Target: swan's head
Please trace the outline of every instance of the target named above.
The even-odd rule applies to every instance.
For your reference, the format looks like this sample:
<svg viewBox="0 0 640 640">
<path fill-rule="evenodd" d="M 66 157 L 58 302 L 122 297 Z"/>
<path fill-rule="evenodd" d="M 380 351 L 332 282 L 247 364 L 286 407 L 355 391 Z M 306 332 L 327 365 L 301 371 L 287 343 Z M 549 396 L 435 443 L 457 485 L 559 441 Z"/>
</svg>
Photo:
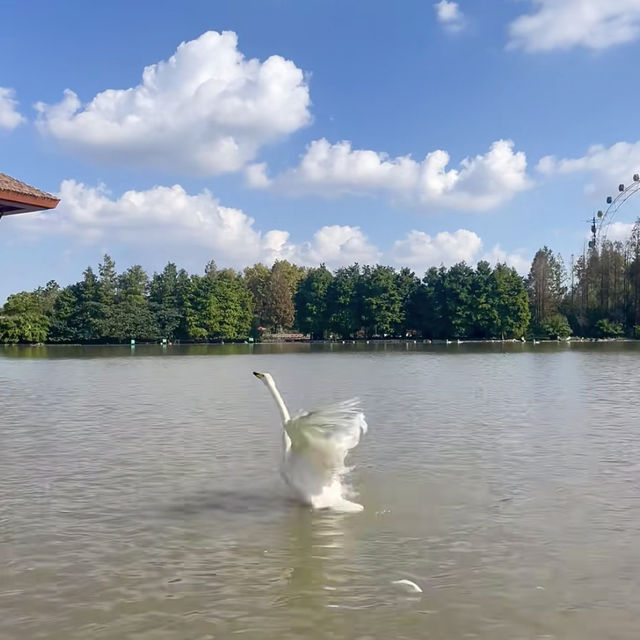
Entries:
<svg viewBox="0 0 640 640">
<path fill-rule="evenodd" d="M 254 370 L 253 375 L 255 376 L 265 384 L 265 386 L 269 386 L 269 384 L 273 384 L 273 380 L 272 376 L 268 373 L 264 373 L 256 372 Z"/>
</svg>

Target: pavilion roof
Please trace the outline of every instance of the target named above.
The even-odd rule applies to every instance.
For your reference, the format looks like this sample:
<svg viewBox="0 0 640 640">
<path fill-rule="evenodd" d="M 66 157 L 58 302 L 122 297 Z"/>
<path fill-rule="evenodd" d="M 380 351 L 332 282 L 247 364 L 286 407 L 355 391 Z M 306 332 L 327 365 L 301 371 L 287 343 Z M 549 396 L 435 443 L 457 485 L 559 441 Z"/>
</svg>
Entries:
<svg viewBox="0 0 640 640">
<path fill-rule="evenodd" d="M 3 173 L 0 173 L 0 216 L 27 212 L 32 211 L 38 211 L 56 208 L 60 200 L 55 196 L 29 185 Z"/>
</svg>

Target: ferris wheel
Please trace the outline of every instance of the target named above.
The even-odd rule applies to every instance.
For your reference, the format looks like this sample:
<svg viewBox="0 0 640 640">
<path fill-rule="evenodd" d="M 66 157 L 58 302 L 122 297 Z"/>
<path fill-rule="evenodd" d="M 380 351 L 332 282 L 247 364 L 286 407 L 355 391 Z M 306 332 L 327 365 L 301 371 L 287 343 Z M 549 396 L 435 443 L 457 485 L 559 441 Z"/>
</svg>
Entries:
<svg viewBox="0 0 640 640">
<path fill-rule="evenodd" d="M 589 247 L 594 248 L 606 241 L 609 228 L 622 205 L 640 190 L 640 174 L 637 173 L 633 175 L 632 181 L 629 185 L 621 184 L 618 185 L 618 194 L 615 196 L 607 196 L 606 200 L 607 208 L 603 210 L 598 210 L 596 214 L 591 221 L 591 238 L 589 242 Z"/>
</svg>

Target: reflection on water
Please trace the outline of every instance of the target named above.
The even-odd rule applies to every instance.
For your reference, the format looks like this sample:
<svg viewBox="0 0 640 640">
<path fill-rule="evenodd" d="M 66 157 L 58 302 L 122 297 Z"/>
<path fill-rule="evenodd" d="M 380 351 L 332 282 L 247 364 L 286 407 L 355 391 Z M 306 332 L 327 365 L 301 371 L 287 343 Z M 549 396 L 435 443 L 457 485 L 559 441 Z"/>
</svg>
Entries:
<svg viewBox="0 0 640 640">
<path fill-rule="evenodd" d="M 0 347 L 3 420 L 0 430 L 0 638 L 154 638 L 412 638 L 567 639 L 636 638 L 640 622 L 640 448 L 639 347 L 638 343 L 567 344 L 411 345 L 267 345 L 96 347 Z M 366 511 L 355 515 L 314 512 L 293 502 L 277 474 L 280 422 L 269 397 L 249 372 L 270 369 L 293 410 L 360 395 L 371 430 L 354 454 L 356 486 Z M 418 583 L 424 593 L 412 594 L 391 583 L 404 578 Z"/>
<path fill-rule="evenodd" d="M 348 341 L 329 343 L 275 343 L 185 344 L 160 345 L 156 344 L 120 345 L 91 345 L 77 346 L 55 345 L 0 345 L 0 357 L 36 359 L 71 358 L 137 357 L 162 355 L 169 356 L 247 355 L 258 354 L 263 355 L 317 353 L 425 353 L 447 355 L 467 355 L 475 353 L 556 353 L 563 351 L 622 353 L 640 352 L 640 341 L 570 342 L 549 341 L 536 344 L 516 342 L 468 342 L 460 344 L 426 343 L 419 341 L 377 341 L 363 342 Z"/>
</svg>

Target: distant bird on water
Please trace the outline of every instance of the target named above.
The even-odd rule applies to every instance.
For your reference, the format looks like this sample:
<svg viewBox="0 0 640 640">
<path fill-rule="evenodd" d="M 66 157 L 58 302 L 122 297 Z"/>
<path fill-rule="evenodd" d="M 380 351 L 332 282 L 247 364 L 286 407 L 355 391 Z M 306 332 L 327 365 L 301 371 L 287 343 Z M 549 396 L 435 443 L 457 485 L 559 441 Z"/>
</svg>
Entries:
<svg viewBox="0 0 640 640">
<path fill-rule="evenodd" d="M 280 411 L 283 426 L 282 441 L 283 447 L 281 467 L 280 471 L 285 481 L 300 500 L 316 509 L 330 509 L 353 512 L 363 510 L 362 505 L 350 501 L 351 490 L 344 480 L 349 468 L 345 466 L 345 459 L 349 451 L 357 446 L 361 437 L 367 430 L 367 423 L 356 399 L 350 400 L 308 412 L 303 411 L 292 417 L 271 375 L 267 373 L 253 372 L 255 376 L 267 386 Z"/>
</svg>

